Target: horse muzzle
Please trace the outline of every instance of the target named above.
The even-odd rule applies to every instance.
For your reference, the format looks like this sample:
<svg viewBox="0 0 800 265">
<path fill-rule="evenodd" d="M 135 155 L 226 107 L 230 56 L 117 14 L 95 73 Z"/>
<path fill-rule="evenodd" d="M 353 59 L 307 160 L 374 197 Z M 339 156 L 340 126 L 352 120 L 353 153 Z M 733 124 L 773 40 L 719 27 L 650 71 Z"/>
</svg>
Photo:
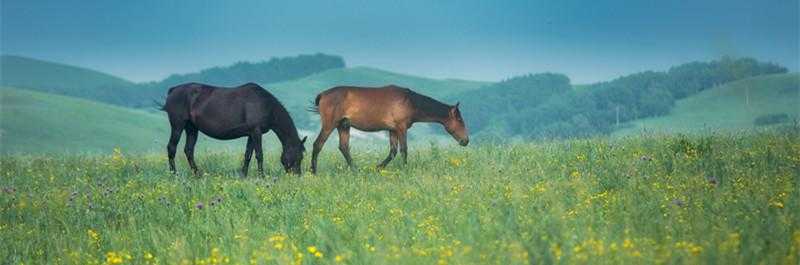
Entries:
<svg viewBox="0 0 800 265">
<path fill-rule="evenodd" d="M 469 143 L 469 139 L 462 139 L 464 140 L 459 140 L 459 144 L 462 146 L 467 146 Z"/>
</svg>

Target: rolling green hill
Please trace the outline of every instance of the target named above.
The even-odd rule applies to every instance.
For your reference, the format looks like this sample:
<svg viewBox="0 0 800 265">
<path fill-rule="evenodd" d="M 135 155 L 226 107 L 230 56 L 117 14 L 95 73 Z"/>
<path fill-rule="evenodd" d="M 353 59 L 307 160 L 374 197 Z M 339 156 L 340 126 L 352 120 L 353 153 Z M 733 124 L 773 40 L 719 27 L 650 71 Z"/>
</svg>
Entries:
<svg viewBox="0 0 800 265">
<path fill-rule="evenodd" d="M 380 86 L 392 84 L 411 88 L 418 92 L 437 98 L 441 98 L 448 95 L 475 89 L 488 84 L 488 82 L 472 81 L 453 79 L 433 79 L 396 73 L 368 67 L 353 67 L 328 70 L 303 78 L 269 85 L 270 88 L 276 89 L 277 93 L 285 95 L 284 101 L 291 102 L 306 102 L 313 99 L 316 94 L 323 90 L 336 86 L 344 85 L 363 86 Z"/>
<path fill-rule="evenodd" d="M 62 95 L 77 97 L 116 104 L 121 104 L 136 93 L 133 83 L 124 79 L 93 70 L 64 64 L 11 55 L 2 55 L 0 59 L 0 85 L 4 86 L 21 88 Z"/>
<path fill-rule="evenodd" d="M 87 100 L 20 89 L 3 87 L 0 91 L 0 153 L 63 152 L 69 151 L 102 152 L 109 152 L 115 147 L 137 151 L 162 150 L 168 125 L 164 117 L 135 110 Z"/>
<path fill-rule="evenodd" d="M 614 132 L 614 136 L 621 136 L 641 133 L 645 130 L 649 132 L 664 133 L 693 133 L 715 131 L 732 131 L 756 128 L 753 121 L 758 117 L 773 114 L 787 114 L 790 120 L 794 118 L 800 118 L 800 73 L 789 73 L 753 77 L 729 83 L 703 91 L 693 96 L 677 101 L 675 106 L 669 114 L 664 116 L 637 120 L 626 124 L 630 127 Z"/>
<path fill-rule="evenodd" d="M 299 79 L 266 85 L 265 87 L 283 102 L 290 110 L 296 121 L 304 128 L 317 128 L 317 116 L 304 110 L 311 105 L 314 99 L 319 92 L 332 87 L 342 85 L 365 86 L 380 86 L 392 84 L 410 88 L 416 91 L 441 100 L 450 95 L 476 89 L 489 84 L 485 82 L 450 79 L 433 79 L 401 74 L 381 70 L 367 67 L 353 67 L 328 70 Z M 452 104 L 453 102 L 445 102 Z"/>
<path fill-rule="evenodd" d="M 60 153 L 71 152 L 100 153 L 111 152 L 116 146 L 127 152 L 163 152 L 169 133 L 169 126 L 164 113 L 148 113 L 144 111 L 101 103 L 88 100 L 7 87 L 0 87 L 0 154 L 17 153 Z M 234 141 L 217 141 L 201 135 L 198 141 L 197 150 L 244 150 L 244 144 L 242 139 Z M 266 136 L 265 148 L 278 148 L 277 140 L 272 136 Z M 182 151 L 184 136 L 179 146 Z"/>
<path fill-rule="evenodd" d="M 103 99 L 89 97 L 94 89 L 70 88 L 65 85 L 59 89 L 34 88 L 26 89 L 8 87 L 0 89 L 2 100 L 0 104 L 0 153 L 81 152 L 107 152 L 116 147 L 135 152 L 153 151 L 161 152 L 164 148 L 168 131 L 168 125 L 163 114 L 150 109 L 133 109 L 97 102 Z M 413 88 L 418 91 L 440 98 L 450 93 L 478 88 L 486 83 L 470 81 L 429 79 L 393 73 L 365 67 L 355 67 L 330 70 L 292 81 L 266 85 L 291 111 L 300 128 L 316 129 L 318 118 L 305 110 L 319 91 L 341 84 L 372 86 L 396 84 Z M 59 65 L 6 55 L 13 60 L 3 62 L 16 64 L 14 83 L 23 85 L 19 66 L 26 62 L 31 63 L 30 69 L 63 68 L 56 72 L 41 74 L 51 80 L 59 80 L 59 71 L 71 71 L 74 76 L 84 76 L 69 84 L 77 86 L 91 86 L 101 82 L 91 82 L 92 79 L 116 80 L 115 78 L 101 73 L 70 66 Z M 201 137 L 197 149 L 243 149 L 241 140 L 224 142 Z M 270 136 L 266 136 L 265 148 L 276 148 L 280 145 Z M 416 126 L 413 137 L 426 135 L 426 126 Z M 52 87 L 44 80 L 26 83 L 32 86 Z M 28 77 L 32 80 L 34 75 L 32 70 Z M 45 91 L 51 93 L 42 93 L 31 90 Z M 68 97 L 63 94 L 77 96 Z M 128 82 L 123 80 L 119 84 Z M 309 130 L 302 133 L 309 134 Z"/>
</svg>

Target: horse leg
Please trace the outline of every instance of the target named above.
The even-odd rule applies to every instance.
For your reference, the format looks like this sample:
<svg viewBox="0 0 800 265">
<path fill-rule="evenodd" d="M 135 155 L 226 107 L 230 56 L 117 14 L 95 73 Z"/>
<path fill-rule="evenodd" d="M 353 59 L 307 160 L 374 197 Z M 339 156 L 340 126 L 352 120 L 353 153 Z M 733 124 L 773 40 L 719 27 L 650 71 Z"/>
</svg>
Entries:
<svg viewBox="0 0 800 265">
<path fill-rule="evenodd" d="M 401 130 L 398 130 L 398 138 L 399 142 L 400 152 L 402 155 L 404 165 L 408 164 L 407 163 L 407 130 L 403 129 L 399 129 Z"/>
<path fill-rule="evenodd" d="M 346 122 L 343 122 L 337 129 L 339 136 L 339 149 L 344 157 L 346 161 L 349 168 L 352 169 L 354 168 L 351 157 L 349 147 L 349 143 L 350 133 L 349 135 L 350 128 Z"/>
<path fill-rule="evenodd" d="M 194 149 L 198 136 L 198 131 L 195 127 L 188 123 L 185 129 L 187 137 L 186 142 L 184 148 L 184 152 L 188 162 L 195 175 L 199 175 L 199 171 L 196 165 L 194 158 Z"/>
<path fill-rule="evenodd" d="M 171 129 L 171 133 L 169 141 L 167 145 L 167 151 L 170 170 L 172 174 L 176 173 L 175 163 L 174 160 L 177 149 L 177 146 L 184 128 L 183 129 L 184 123 L 182 122 L 178 122 L 170 121 Z"/>
<path fill-rule="evenodd" d="M 328 127 L 324 124 L 319 134 L 314 143 L 313 149 L 312 156 L 311 166 L 312 174 L 316 174 L 317 170 L 317 161 L 318 155 L 327 140 L 328 137 L 332 131 L 332 128 Z"/>
<path fill-rule="evenodd" d="M 244 155 L 244 159 L 243 166 L 240 173 L 242 177 L 246 177 L 248 172 L 249 166 L 253 152 L 254 148 L 253 139 L 252 137 L 248 137 L 245 154 Z"/>
<path fill-rule="evenodd" d="M 392 130 L 391 132 L 390 130 L 390 150 L 389 154 L 377 167 L 380 169 L 385 167 L 395 156 L 397 152 L 398 138 L 398 134 L 396 131 Z"/>
</svg>

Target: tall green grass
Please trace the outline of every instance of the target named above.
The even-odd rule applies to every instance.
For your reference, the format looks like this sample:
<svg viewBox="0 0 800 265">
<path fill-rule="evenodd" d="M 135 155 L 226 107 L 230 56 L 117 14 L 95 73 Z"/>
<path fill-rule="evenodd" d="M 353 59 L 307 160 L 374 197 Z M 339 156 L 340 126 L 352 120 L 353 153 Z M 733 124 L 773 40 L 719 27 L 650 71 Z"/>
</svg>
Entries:
<svg viewBox="0 0 800 265">
<path fill-rule="evenodd" d="M 353 149 L 357 170 L 347 170 L 335 147 L 322 152 L 320 175 L 291 176 L 279 173 L 276 153 L 268 153 L 267 165 L 277 182 L 258 177 L 238 178 L 234 172 L 240 162 L 240 153 L 217 152 L 197 154 L 203 176 L 169 175 L 163 154 L 129 155 L 124 149 L 98 156 L 58 155 L 0 157 L 0 200 L 0 258 L 8 263 L 43 264 L 218 264 L 528 264 L 532 263 L 597 264 L 708 263 L 731 264 L 798 264 L 800 252 L 800 133 L 794 131 L 739 135 L 635 137 L 618 140 L 600 139 L 444 148 L 434 146 L 412 150 L 405 168 L 397 160 L 383 171 L 371 167 L 385 156 L 385 151 Z M 180 170 L 188 172 L 181 156 Z"/>
</svg>

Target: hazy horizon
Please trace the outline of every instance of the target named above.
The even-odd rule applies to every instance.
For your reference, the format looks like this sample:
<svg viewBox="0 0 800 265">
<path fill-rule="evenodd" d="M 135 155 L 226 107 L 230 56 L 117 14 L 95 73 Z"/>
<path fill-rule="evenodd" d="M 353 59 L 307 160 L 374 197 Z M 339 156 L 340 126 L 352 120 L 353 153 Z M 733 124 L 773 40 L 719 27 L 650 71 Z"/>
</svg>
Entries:
<svg viewBox="0 0 800 265">
<path fill-rule="evenodd" d="M 319 52 L 342 56 L 349 66 L 367 66 L 400 73 L 436 78 L 496 81 L 527 73 L 548 72 L 565 73 L 576 84 L 610 80 L 623 75 L 645 70 L 664 70 L 671 66 L 691 61 L 716 59 L 724 55 L 747 56 L 780 64 L 794 71 L 798 71 L 798 31 L 798 1 L 773 1 L 768 4 L 743 1 L 665 2 L 638 2 L 612 1 L 600 3 L 583 3 L 579 1 L 561 1 L 557 3 L 518 1 L 496 3 L 407 1 L 390 3 L 356 2 L 312 2 L 278 3 L 255 1 L 234 5 L 211 1 L 187 4 L 153 1 L 129 3 L 43 1 L 36 3 L 21 1 L 3 1 L 0 52 L 89 68 L 138 82 L 159 80 L 171 74 L 192 72 L 210 67 L 228 65 L 240 61 L 255 62 L 272 58 Z"/>
</svg>

